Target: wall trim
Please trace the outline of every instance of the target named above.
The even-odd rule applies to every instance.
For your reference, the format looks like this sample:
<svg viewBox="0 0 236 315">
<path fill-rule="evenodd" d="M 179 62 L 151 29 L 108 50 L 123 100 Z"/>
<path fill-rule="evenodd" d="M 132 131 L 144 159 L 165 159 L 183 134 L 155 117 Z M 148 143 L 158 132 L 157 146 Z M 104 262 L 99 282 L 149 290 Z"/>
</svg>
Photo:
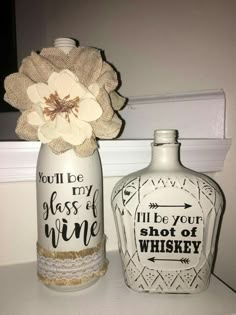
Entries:
<svg viewBox="0 0 236 315">
<path fill-rule="evenodd" d="M 122 176 L 138 170 L 145 167 L 149 164 L 151 156 L 151 140 L 104 140 L 99 142 L 99 150 L 103 167 L 103 173 L 104 177 L 115 176 Z M 40 142 L 11 141 L 13 142 L 0 142 L 0 182 L 10 182 L 35 181 L 36 166 L 38 153 L 40 146 Z M 224 165 L 224 161 L 231 144 L 231 139 L 179 139 L 182 144 L 181 149 L 182 162 L 185 166 L 200 172 L 218 172 L 222 170 Z"/>
<path fill-rule="evenodd" d="M 130 97 L 128 103 L 121 112 L 122 117 L 126 123 L 120 139 L 152 139 L 153 135 L 153 130 L 158 129 L 178 129 L 180 138 L 203 139 L 225 139 L 226 117 L 225 113 L 226 107 L 226 98 L 223 90 L 212 90 L 210 91 L 201 91 L 190 93 L 179 94 L 157 95 L 151 96 L 151 95 L 135 97 Z"/>
<path fill-rule="evenodd" d="M 150 143 L 153 136 L 153 130 L 158 128 L 171 129 L 177 129 L 181 139 L 182 147 L 181 154 L 183 164 L 192 169 L 202 172 L 217 172 L 223 169 L 225 157 L 230 147 L 231 139 L 225 139 L 225 94 L 223 90 L 211 90 L 177 95 L 149 96 L 131 97 L 127 105 L 122 111 L 122 118 L 127 122 L 121 137 L 116 140 L 105 140 L 99 141 L 99 150 L 102 162 L 104 176 L 122 176 L 146 167 L 149 163 L 151 158 L 151 148 Z M 0 139 L 5 140 L 11 139 L 12 141 L 0 142 L 0 182 L 34 181 L 35 177 L 37 158 L 40 145 L 40 142 L 15 141 L 16 136 L 13 131 L 18 113 L 12 113 L 15 115 L 9 115 L 2 120 L 3 126 Z M 10 128 L 12 135 L 10 139 L 8 132 Z"/>
</svg>

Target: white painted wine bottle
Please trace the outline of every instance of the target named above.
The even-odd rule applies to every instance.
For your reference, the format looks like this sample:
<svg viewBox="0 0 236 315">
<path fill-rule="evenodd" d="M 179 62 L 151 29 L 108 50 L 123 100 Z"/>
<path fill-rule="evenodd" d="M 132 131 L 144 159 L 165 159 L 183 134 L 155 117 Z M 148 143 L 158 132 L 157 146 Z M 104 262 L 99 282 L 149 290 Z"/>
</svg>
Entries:
<svg viewBox="0 0 236 315">
<path fill-rule="evenodd" d="M 85 157 L 78 156 L 73 149 L 60 154 L 55 154 L 51 149 L 48 144 L 42 144 L 40 150 L 37 163 L 36 179 L 37 187 L 37 207 L 38 229 L 37 257 L 38 277 L 45 285 L 53 289 L 61 291 L 71 291 L 83 289 L 91 285 L 95 282 L 106 272 L 107 266 L 107 262 L 105 254 L 105 238 L 103 224 L 103 187 L 102 168 L 98 149 L 92 155 Z M 60 49 L 66 54 L 75 46 L 75 41 L 67 38 L 56 39 L 56 47 Z M 63 112 L 63 105 L 57 103 L 60 107 Z"/>
</svg>

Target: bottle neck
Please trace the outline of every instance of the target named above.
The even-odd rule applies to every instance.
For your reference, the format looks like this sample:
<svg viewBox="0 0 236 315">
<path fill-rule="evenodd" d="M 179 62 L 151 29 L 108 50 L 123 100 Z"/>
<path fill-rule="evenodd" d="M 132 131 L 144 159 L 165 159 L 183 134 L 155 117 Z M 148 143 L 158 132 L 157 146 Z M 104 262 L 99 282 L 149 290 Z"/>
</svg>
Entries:
<svg viewBox="0 0 236 315">
<path fill-rule="evenodd" d="M 75 40 L 74 40 L 70 38 L 59 38 L 55 39 L 54 43 L 54 47 L 57 48 L 61 49 L 65 54 L 68 54 L 75 46 L 76 48 L 76 44 Z"/>
<path fill-rule="evenodd" d="M 152 144 L 152 158 L 151 162 L 149 166 L 152 169 L 161 171 L 164 170 L 177 170 L 183 167 L 180 161 L 180 144 L 178 143 L 171 143 L 169 144 L 162 144 L 156 145 L 158 144 Z"/>
</svg>

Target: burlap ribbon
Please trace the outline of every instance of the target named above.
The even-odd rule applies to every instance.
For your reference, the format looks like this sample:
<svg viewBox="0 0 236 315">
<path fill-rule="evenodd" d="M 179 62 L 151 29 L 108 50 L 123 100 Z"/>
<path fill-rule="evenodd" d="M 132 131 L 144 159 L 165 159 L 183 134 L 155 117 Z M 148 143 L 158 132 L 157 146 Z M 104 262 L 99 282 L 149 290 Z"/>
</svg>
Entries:
<svg viewBox="0 0 236 315">
<path fill-rule="evenodd" d="M 41 281 L 47 285 L 68 286 L 81 285 L 85 285 L 92 281 L 97 279 L 105 274 L 106 270 L 107 270 L 108 262 L 105 256 L 105 237 L 97 246 L 79 251 L 52 251 L 48 250 L 37 244 L 37 253 L 38 257 L 37 261 L 38 269 L 38 277 Z"/>
<path fill-rule="evenodd" d="M 67 69 L 73 72 L 79 79 L 82 84 L 87 87 L 96 82 L 99 87 L 99 93 L 96 98 L 102 109 L 102 115 L 95 121 L 91 122 L 93 133 L 91 138 L 85 140 L 82 144 L 75 146 L 65 141 L 60 137 L 55 139 L 48 143 L 54 153 L 59 154 L 72 149 L 80 156 L 87 156 L 92 154 L 97 147 L 96 138 L 107 139 L 115 138 L 119 133 L 123 122 L 115 112 L 121 109 L 125 102 L 125 98 L 117 93 L 118 81 L 117 73 L 112 66 L 103 60 L 101 53 L 98 49 L 87 47 L 75 47 L 67 55 L 61 50 L 57 48 L 46 48 L 42 50 L 40 54 L 33 52 L 23 60 L 22 64 L 18 72 L 10 75 L 5 79 L 5 100 L 10 104 L 21 111 L 22 113 L 17 123 L 16 132 L 19 137 L 26 140 L 34 141 L 38 140 L 38 128 L 28 122 L 27 116 L 33 109 L 33 105 L 27 94 L 27 88 L 35 83 L 42 82 L 46 83 L 52 73 Z"/>
</svg>

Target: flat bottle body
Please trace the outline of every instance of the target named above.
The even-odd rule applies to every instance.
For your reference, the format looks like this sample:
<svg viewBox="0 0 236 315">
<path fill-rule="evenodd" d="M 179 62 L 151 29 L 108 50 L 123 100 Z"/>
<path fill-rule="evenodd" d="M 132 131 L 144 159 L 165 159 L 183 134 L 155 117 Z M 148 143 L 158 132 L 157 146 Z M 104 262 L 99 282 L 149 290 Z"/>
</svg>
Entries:
<svg viewBox="0 0 236 315">
<path fill-rule="evenodd" d="M 119 181 L 113 190 L 112 199 L 113 210 L 117 229 L 119 247 L 122 260 L 125 282 L 131 289 L 141 292 L 178 293 L 199 293 L 208 287 L 210 278 L 218 227 L 223 206 L 223 198 L 220 189 L 215 182 L 205 175 L 189 170 L 180 165 L 175 168 L 162 168 L 155 171 L 152 166 L 138 172 L 129 175 Z"/>
</svg>

